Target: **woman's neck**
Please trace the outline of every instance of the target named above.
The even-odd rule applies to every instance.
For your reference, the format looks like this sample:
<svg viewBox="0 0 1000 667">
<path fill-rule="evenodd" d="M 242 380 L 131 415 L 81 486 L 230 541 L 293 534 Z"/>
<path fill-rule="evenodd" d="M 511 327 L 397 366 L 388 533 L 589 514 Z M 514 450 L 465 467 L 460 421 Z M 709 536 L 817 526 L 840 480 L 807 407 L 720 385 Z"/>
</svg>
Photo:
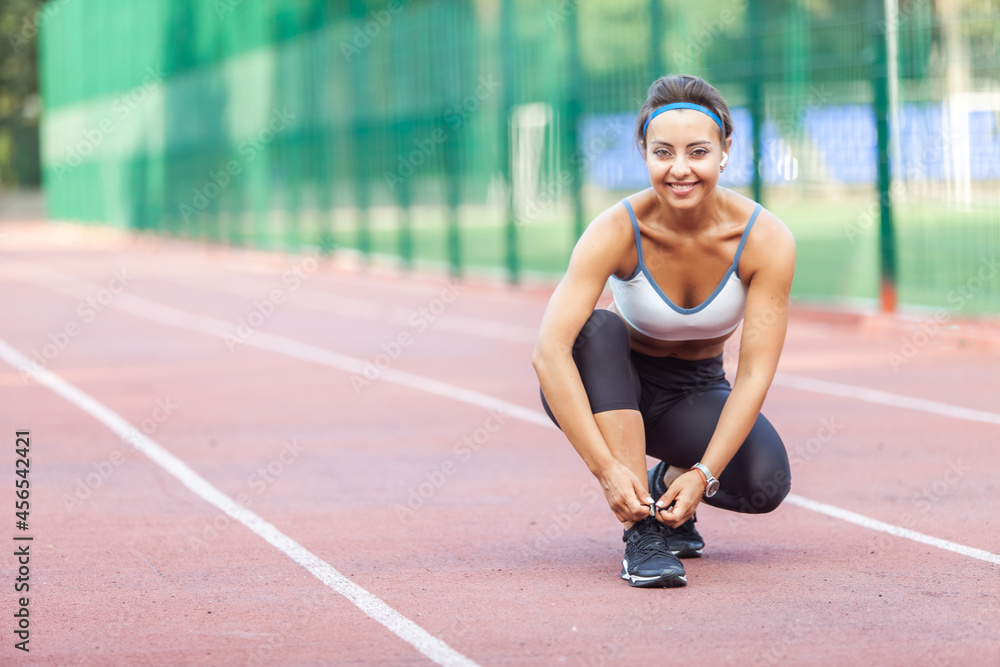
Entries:
<svg viewBox="0 0 1000 667">
<path fill-rule="evenodd" d="M 722 218 L 723 195 L 716 186 L 696 207 L 680 209 L 671 206 L 657 195 L 656 218 L 659 223 L 667 229 L 686 236 L 696 236 L 717 226 Z"/>
</svg>

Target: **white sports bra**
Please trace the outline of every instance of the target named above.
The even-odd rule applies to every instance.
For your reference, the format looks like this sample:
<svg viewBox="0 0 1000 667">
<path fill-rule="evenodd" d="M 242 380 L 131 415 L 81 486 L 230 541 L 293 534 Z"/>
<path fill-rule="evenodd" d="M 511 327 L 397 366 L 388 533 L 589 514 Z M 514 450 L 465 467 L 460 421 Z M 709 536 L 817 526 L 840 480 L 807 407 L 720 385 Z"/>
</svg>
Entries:
<svg viewBox="0 0 1000 667">
<path fill-rule="evenodd" d="M 762 208 L 757 204 L 742 235 L 732 263 L 713 293 L 702 303 L 692 308 L 683 308 L 674 304 L 658 286 L 644 263 L 639 225 L 628 199 L 621 200 L 630 216 L 634 232 L 638 261 L 635 271 L 625 280 L 612 275 L 609 284 L 617 311 L 629 325 L 637 331 L 652 338 L 667 341 L 703 340 L 720 337 L 733 331 L 743 319 L 745 309 L 747 289 L 738 276 L 738 265 L 741 254 L 751 229 Z"/>
</svg>

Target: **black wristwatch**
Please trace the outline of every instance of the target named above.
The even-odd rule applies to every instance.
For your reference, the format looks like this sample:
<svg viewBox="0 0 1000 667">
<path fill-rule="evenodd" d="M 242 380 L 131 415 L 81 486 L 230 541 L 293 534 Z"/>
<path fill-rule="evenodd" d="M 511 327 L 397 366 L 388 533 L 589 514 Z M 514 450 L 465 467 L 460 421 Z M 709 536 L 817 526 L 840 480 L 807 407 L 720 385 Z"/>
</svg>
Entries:
<svg viewBox="0 0 1000 667">
<path fill-rule="evenodd" d="M 719 481 L 712 474 L 707 466 L 699 462 L 694 464 L 691 469 L 700 471 L 705 478 L 706 484 L 706 488 L 704 494 L 705 498 L 709 498 L 715 495 L 719 488 Z"/>
</svg>

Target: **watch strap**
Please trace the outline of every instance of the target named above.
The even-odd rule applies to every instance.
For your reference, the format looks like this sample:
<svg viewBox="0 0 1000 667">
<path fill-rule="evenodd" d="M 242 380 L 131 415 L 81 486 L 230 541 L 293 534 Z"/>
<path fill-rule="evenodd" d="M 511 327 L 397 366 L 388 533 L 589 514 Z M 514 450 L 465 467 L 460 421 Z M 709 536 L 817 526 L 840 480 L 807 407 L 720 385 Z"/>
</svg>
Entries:
<svg viewBox="0 0 1000 667">
<path fill-rule="evenodd" d="M 704 478 L 706 484 L 704 493 L 706 498 L 709 498 L 715 495 L 719 488 L 719 483 L 718 479 L 714 477 L 708 467 L 702 463 L 698 462 L 692 466 L 691 470 L 698 470 Z"/>
<path fill-rule="evenodd" d="M 691 467 L 690 470 L 698 472 L 703 479 L 703 482 L 707 490 L 708 482 L 708 478 L 704 471 L 697 465 Z"/>
</svg>

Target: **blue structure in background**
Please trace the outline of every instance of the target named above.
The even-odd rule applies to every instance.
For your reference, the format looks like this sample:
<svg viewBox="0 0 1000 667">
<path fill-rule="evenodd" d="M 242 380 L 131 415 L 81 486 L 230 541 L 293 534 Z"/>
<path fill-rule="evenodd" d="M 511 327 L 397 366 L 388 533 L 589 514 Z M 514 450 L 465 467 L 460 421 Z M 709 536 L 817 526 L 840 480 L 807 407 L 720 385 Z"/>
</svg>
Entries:
<svg viewBox="0 0 1000 667">
<path fill-rule="evenodd" d="M 874 183 L 877 176 L 877 146 L 874 110 L 869 105 L 847 104 L 806 109 L 802 116 L 803 132 L 821 156 L 825 180 L 846 184 Z M 629 114 L 610 114 L 589 117 L 582 122 L 581 143 L 591 148 L 586 178 L 588 183 L 612 190 L 640 189 L 649 186 L 647 170 L 634 143 L 635 117 Z M 953 151 L 945 135 L 945 107 L 940 104 L 911 104 L 902 107 L 898 127 L 900 163 L 892 166 L 894 175 L 909 181 L 946 181 L 953 177 L 949 157 Z M 970 111 L 969 116 L 969 175 L 972 181 L 1000 180 L 1000 131 L 998 114 L 988 111 Z M 748 187 L 752 181 L 753 159 L 750 143 L 752 119 L 747 108 L 732 108 L 731 112 L 734 124 L 733 145 L 727 167 L 719 183 L 731 187 Z M 798 174 L 791 147 L 786 144 L 774 122 L 768 119 L 762 131 L 762 144 L 766 148 L 761 163 L 764 182 L 770 186 L 797 180 Z M 604 145 L 604 150 L 594 152 L 593 147 Z"/>
</svg>

